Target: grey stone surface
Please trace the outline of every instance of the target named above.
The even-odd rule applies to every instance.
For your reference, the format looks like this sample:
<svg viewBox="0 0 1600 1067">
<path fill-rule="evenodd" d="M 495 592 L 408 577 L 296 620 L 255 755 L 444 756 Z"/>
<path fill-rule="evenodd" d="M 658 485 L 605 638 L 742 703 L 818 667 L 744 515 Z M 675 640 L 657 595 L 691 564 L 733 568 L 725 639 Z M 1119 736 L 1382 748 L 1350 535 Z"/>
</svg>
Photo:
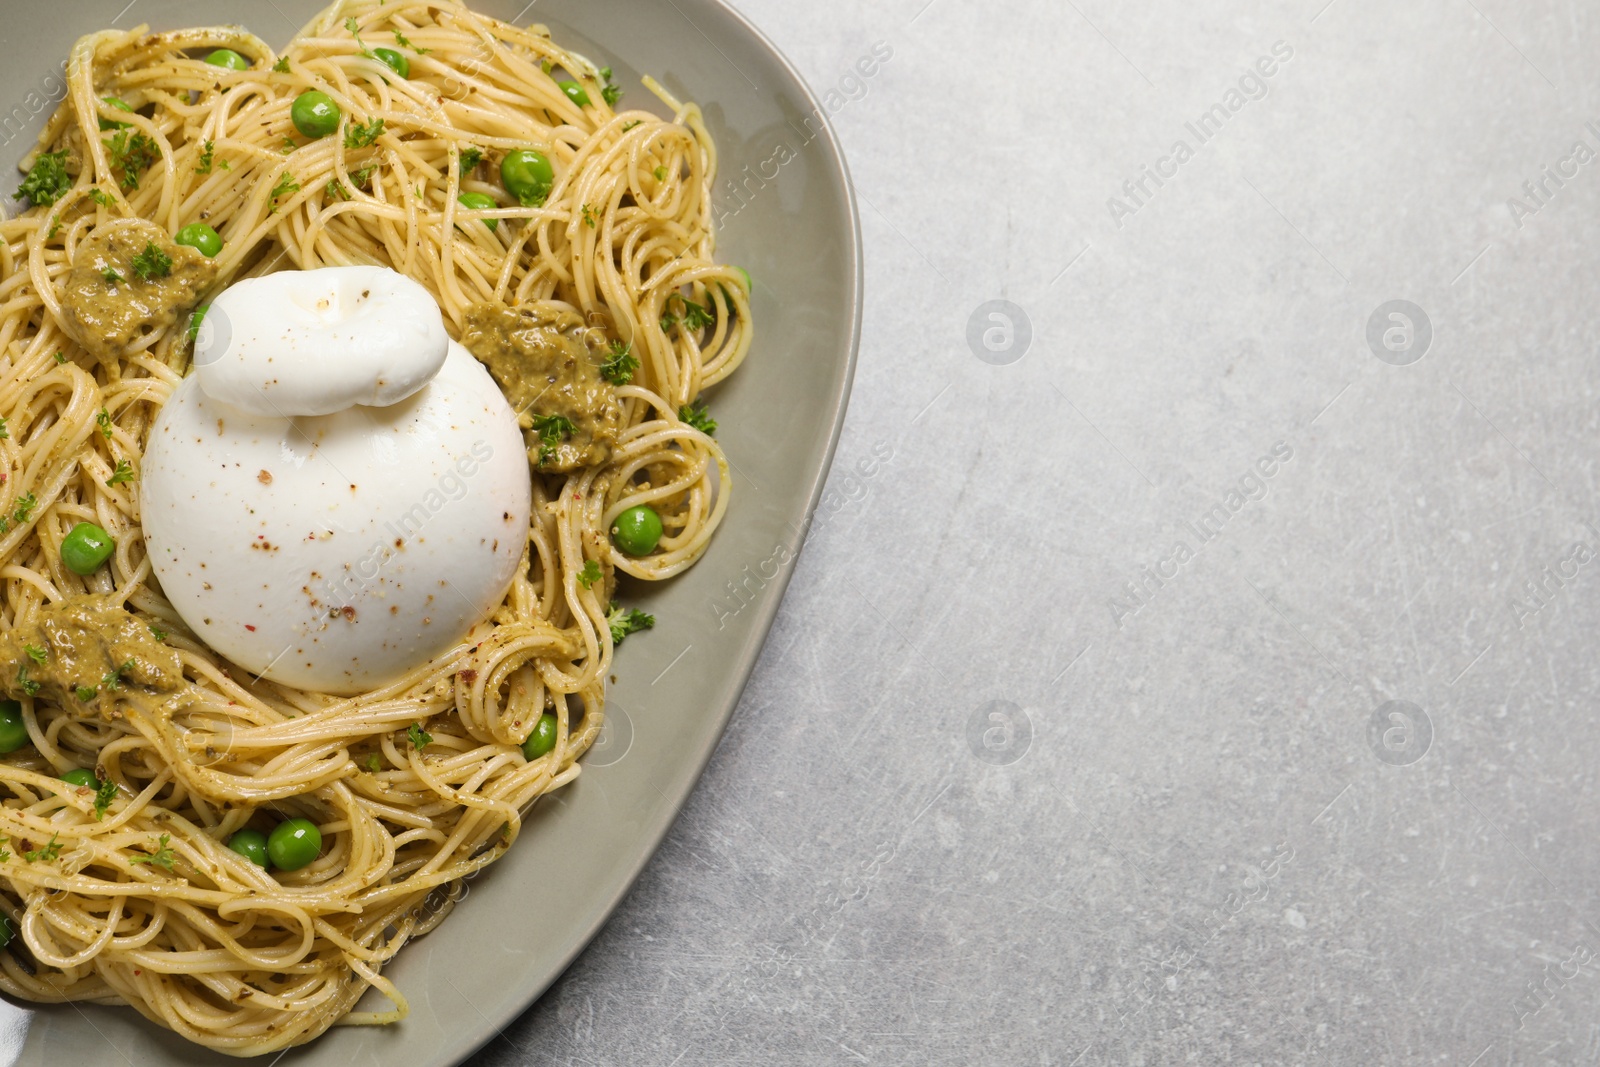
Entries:
<svg viewBox="0 0 1600 1067">
<path fill-rule="evenodd" d="M 861 369 L 828 495 L 758 670 L 713 763 L 667 842 L 601 936 L 537 1005 L 472 1060 L 480 1064 L 1594 1064 L 1600 1056 L 1597 669 L 1600 573 L 1595 440 L 1599 161 L 1572 158 L 1575 143 L 1600 152 L 1599 8 L 1591 3 L 1491 0 L 1115 3 L 748 1 L 741 6 L 833 101 L 860 195 L 868 272 Z M 968 319 L 995 299 L 1020 307 L 1032 329 L 1025 353 L 1006 352 L 1003 322 Z M 1370 345 L 1368 319 L 1396 299 L 1423 310 L 1432 339 L 1384 316 Z M 1521 188 L 1548 168 L 1577 172 L 1539 203 Z M 854 70 L 878 41 L 893 52 L 866 78 Z M 1185 125 L 1223 105 L 1205 144 Z M 1145 165 L 1176 173 L 1129 196 Z M 1240 82 L 1281 41 L 1271 77 Z M 1193 158 L 1163 163 L 1181 139 Z"/>
</svg>

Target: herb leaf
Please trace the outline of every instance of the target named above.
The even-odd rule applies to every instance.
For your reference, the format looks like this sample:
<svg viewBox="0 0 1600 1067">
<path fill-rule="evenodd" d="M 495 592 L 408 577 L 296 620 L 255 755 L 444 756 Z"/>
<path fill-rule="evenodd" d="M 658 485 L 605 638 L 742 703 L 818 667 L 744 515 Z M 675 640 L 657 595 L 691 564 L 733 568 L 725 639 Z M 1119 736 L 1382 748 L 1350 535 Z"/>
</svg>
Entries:
<svg viewBox="0 0 1600 1067">
<path fill-rule="evenodd" d="M 538 456 L 538 465 L 543 466 L 554 457 L 556 447 L 575 432 L 575 426 L 567 417 L 559 415 L 545 416 L 535 414 L 532 418 L 533 426 L 541 441 L 541 446 Z"/>
<path fill-rule="evenodd" d="M 398 46 L 411 48 L 418 55 L 425 55 L 433 50 L 415 46 L 400 30 L 394 30 L 393 34 Z"/>
<path fill-rule="evenodd" d="M 592 559 L 587 561 L 576 577 L 578 581 L 586 590 L 603 576 L 598 562 Z"/>
<path fill-rule="evenodd" d="M 717 421 L 710 417 L 709 413 L 705 407 L 703 398 L 699 398 L 691 405 L 681 405 L 678 414 L 680 420 L 707 435 L 714 437 L 717 429 Z"/>
<path fill-rule="evenodd" d="M 617 603 L 611 602 L 607 619 L 614 646 L 620 645 L 629 634 L 651 628 L 655 625 L 655 617 L 635 609 L 624 610 Z"/>
<path fill-rule="evenodd" d="M 460 152 L 459 170 L 460 176 L 464 177 L 479 165 L 482 161 L 484 153 L 481 149 L 475 146 L 470 146 Z"/>
<path fill-rule="evenodd" d="M 602 90 L 602 97 L 608 106 L 615 106 L 623 94 L 623 89 L 612 82 L 612 67 L 601 68 L 599 72 L 604 83 Z"/>
<path fill-rule="evenodd" d="M 286 55 L 280 57 L 275 63 L 272 68 L 273 71 L 279 73 L 289 73 L 289 57 Z"/>
<path fill-rule="evenodd" d="M 293 176 L 292 172 L 285 170 L 273 188 L 270 195 L 273 205 L 269 213 L 275 213 L 278 209 L 278 199 L 300 190 L 300 186 Z"/>
<path fill-rule="evenodd" d="M 639 368 L 639 360 L 631 354 L 631 344 L 624 344 L 621 340 L 610 343 L 609 357 L 601 368 L 601 376 L 614 385 L 624 385 L 631 381 L 634 373 Z"/>
<path fill-rule="evenodd" d="M 41 665 L 45 663 L 48 655 L 45 649 L 34 646 L 30 644 L 24 644 L 23 648 L 28 657 L 35 663 Z"/>
<path fill-rule="evenodd" d="M 109 487 L 132 481 L 135 475 L 130 463 L 125 460 L 119 460 L 113 473 L 104 483 Z"/>
<path fill-rule="evenodd" d="M 162 867 L 168 871 L 172 871 L 175 857 L 174 852 L 169 846 L 170 835 L 163 833 L 160 837 L 155 851 L 151 854 L 130 856 L 127 860 L 132 864 L 150 864 Z"/>
<path fill-rule="evenodd" d="M 72 181 L 65 168 L 65 162 L 69 154 L 68 150 L 63 149 L 54 153 L 41 153 L 15 193 L 18 198 L 26 197 L 35 206 L 55 204 L 71 187 Z"/>
<path fill-rule="evenodd" d="M 352 34 L 358 46 L 360 55 L 369 58 L 377 59 L 373 52 L 366 47 L 360 36 L 357 20 L 353 17 L 348 17 L 344 23 L 345 29 Z"/>
<path fill-rule="evenodd" d="M 344 139 L 344 146 L 348 149 L 356 149 L 371 146 L 382 133 L 385 126 L 385 120 L 381 118 L 376 118 L 365 124 L 353 124 L 347 129 Z"/>
<path fill-rule="evenodd" d="M 204 142 L 199 162 L 195 168 L 195 174 L 206 175 L 212 173 L 214 165 L 215 144 L 211 139 Z"/>
<path fill-rule="evenodd" d="M 433 742 L 432 735 L 423 729 L 421 723 L 413 723 L 407 730 L 408 737 L 414 749 L 420 752 Z"/>
<path fill-rule="evenodd" d="M 121 690 L 121 675 L 134 667 L 134 661 L 130 660 L 115 668 L 104 677 L 101 683 L 109 693 Z"/>
<path fill-rule="evenodd" d="M 97 820 L 102 820 L 111 803 L 118 796 L 118 785 L 108 778 L 100 782 L 96 792 L 94 807 Z"/>
<path fill-rule="evenodd" d="M 98 692 L 96 688 L 85 686 L 77 686 L 74 691 L 77 698 L 80 702 L 86 703 L 94 699 Z"/>
<path fill-rule="evenodd" d="M 142 280 L 148 281 L 152 278 L 170 277 L 173 262 L 171 258 L 152 243 L 148 241 L 146 247 L 132 259 L 131 264 L 134 273 Z"/>
<path fill-rule="evenodd" d="M 53 833 L 49 842 L 41 849 L 24 851 L 23 857 L 26 862 L 31 863 L 42 861 L 54 861 L 58 859 L 63 845 L 59 840 L 59 835 Z"/>
<path fill-rule="evenodd" d="M 116 132 L 113 137 L 103 142 L 112 157 L 112 163 L 123 171 L 122 188 L 137 190 L 140 186 L 140 173 L 162 157 L 159 146 L 143 132 L 129 129 L 123 129 Z"/>
</svg>

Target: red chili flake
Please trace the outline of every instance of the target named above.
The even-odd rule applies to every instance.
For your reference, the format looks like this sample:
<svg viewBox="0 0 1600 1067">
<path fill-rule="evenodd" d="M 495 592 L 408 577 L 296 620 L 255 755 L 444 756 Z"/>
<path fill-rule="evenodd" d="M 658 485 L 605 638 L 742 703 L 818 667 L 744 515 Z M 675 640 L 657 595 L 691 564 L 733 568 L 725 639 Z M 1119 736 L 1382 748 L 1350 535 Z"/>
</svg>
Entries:
<svg viewBox="0 0 1600 1067">
<path fill-rule="evenodd" d="M 477 680 L 478 673 L 475 669 L 465 669 L 459 672 L 459 676 L 462 681 L 467 684 L 472 684 Z"/>
<path fill-rule="evenodd" d="M 248 624 L 247 623 L 245 627 L 247 631 L 254 632 L 256 631 L 256 626 Z"/>
</svg>

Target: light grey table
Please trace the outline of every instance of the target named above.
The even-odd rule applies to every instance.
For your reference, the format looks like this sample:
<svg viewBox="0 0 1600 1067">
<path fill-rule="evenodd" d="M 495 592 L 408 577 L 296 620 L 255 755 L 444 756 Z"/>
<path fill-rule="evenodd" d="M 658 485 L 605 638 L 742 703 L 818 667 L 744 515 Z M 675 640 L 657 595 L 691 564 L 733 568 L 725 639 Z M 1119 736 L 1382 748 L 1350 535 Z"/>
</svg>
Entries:
<svg viewBox="0 0 1600 1067">
<path fill-rule="evenodd" d="M 868 287 L 861 365 L 832 483 L 763 658 L 718 754 L 671 836 L 606 930 L 552 990 L 474 1062 L 512 1064 L 1594 1064 L 1600 1056 L 1597 666 L 1600 577 L 1596 459 L 1600 169 L 1600 6 L 1578 2 L 1306 0 L 1295 4 L 901 1 L 873 6 L 750 0 L 744 7 L 831 101 L 861 199 Z"/>
</svg>

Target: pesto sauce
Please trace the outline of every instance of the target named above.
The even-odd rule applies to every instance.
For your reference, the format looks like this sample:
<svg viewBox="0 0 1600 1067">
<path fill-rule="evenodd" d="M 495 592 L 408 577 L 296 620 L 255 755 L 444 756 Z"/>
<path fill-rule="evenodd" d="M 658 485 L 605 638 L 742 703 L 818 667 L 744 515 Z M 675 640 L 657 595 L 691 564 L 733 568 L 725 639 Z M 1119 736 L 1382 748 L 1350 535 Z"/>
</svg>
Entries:
<svg viewBox="0 0 1600 1067">
<path fill-rule="evenodd" d="M 170 326 L 193 308 L 217 276 L 217 264 L 196 249 L 175 244 L 161 226 L 136 218 L 100 227 L 79 245 L 61 292 L 63 322 L 73 339 L 102 362 L 115 362 L 146 334 Z M 151 244 L 171 260 L 170 274 L 140 278 L 133 261 Z"/>
<path fill-rule="evenodd" d="M 537 305 L 515 309 L 488 302 L 467 309 L 462 344 L 486 366 L 518 416 L 531 462 L 541 472 L 559 473 L 607 462 L 622 426 L 622 411 L 614 388 L 603 377 L 600 370 L 609 357 L 608 340 L 601 329 L 585 327 L 580 317 L 572 311 Z M 572 431 L 553 444 L 541 438 L 534 417 L 562 416 L 572 424 Z"/>
<path fill-rule="evenodd" d="M 101 698 L 109 694 L 145 695 L 170 693 L 185 685 L 177 652 L 156 640 L 147 624 L 105 595 L 79 595 L 45 607 L 31 619 L 0 632 L 0 690 L 16 699 L 27 693 L 22 679 L 39 687 L 34 697 L 69 709 L 83 704 L 75 691 L 80 687 L 93 688 Z M 37 662 L 27 650 L 44 650 L 43 662 Z"/>
</svg>

